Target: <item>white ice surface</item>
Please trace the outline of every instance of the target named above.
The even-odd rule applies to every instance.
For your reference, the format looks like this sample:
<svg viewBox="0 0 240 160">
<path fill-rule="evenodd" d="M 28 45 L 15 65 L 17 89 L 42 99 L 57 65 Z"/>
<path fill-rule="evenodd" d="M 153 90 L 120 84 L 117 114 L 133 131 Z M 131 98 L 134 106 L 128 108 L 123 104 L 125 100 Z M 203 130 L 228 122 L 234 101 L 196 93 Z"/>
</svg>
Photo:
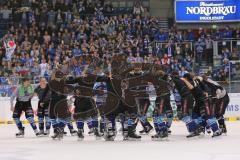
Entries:
<svg viewBox="0 0 240 160">
<path fill-rule="evenodd" d="M 96 141 L 93 136 L 85 135 L 85 141 L 77 141 L 77 137 L 66 136 L 62 141 L 56 141 L 52 140 L 48 137 L 43 137 L 39 138 L 35 137 L 29 125 L 25 125 L 26 129 L 26 133 L 25 138 L 15 138 L 14 136 L 17 130 L 15 125 L 0 125 L 0 160 L 130 160 L 128 159 L 137 160 L 240 160 L 240 121 L 236 122 L 227 122 L 228 131 L 228 135 L 212 139 L 209 135 L 202 138 L 186 139 L 185 137 L 187 133 L 184 125 L 180 122 L 174 122 L 172 128 L 172 134 L 169 138 L 169 141 L 159 141 L 161 142 L 151 141 L 150 136 L 143 136 L 141 141 L 135 142 L 130 142 L 122 141 L 121 135 L 118 135 L 116 140 L 113 142 L 106 142 L 103 140 Z"/>
</svg>

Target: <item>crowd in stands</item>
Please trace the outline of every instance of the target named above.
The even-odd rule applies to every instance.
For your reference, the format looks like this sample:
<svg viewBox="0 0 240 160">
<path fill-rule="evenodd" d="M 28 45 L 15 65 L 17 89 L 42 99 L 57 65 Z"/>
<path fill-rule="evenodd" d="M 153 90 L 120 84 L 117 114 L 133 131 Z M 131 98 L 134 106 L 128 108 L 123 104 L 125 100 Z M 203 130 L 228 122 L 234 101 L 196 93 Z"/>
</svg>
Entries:
<svg viewBox="0 0 240 160">
<path fill-rule="evenodd" d="M 124 12 L 113 7 L 110 1 L 105 0 L 44 0 L 40 1 L 36 0 L 9 0 L 0 5 L 0 14 L 1 20 L 9 24 L 8 32 L 2 38 L 0 44 L 0 96 L 11 95 L 12 91 L 19 82 L 19 78 L 27 76 L 32 79 L 32 83 L 37 83 L 40 77 L 49 77 L 53 69 L 61 65 L 63 69 L 68 70 L 75 76 L 79 76 L 85 62 L 76 60 L 75 57 L 86 55 L 103 59 L 108 65 L 111 61 L 111 57 L 116 54 L 124 54 L 128 55 L 128 63 L 136 62 L 162 64 L 166 66 L 171 70 L 179 71 L 179 75 L 193 71 L 193 63 L 207 60 L 211 63 L 213 45 L 211 40 L 219 40 L 225 38 L 240 38 L 240 29 L 233 29 L 229 27 L 222 29 L 215 29 L 209 30 L 200 28 L 198 31 L 189 30 L 179 30 L 174 26 L 167 28 L 162 28 L 159 24 L 161 19 L 157 17 L 151 17 L 148 11 L 148 8 L 144 8 L 139 0 L 136 0 L 131 11 L 128 10 Z M 229 59 L 239 59 L 239 52 L 235 49 L 231 53 L 228 48 L 223 48 L 222 55 L 223 66 L 217 71 L 212 74 L 218 80 L 225 80 L 228 73 L 227 67 Z M 6 58 L 4 44 L 7 40 L 13 40 L 16 44 L 16 48 L 10 60 Z"/>
</svg>

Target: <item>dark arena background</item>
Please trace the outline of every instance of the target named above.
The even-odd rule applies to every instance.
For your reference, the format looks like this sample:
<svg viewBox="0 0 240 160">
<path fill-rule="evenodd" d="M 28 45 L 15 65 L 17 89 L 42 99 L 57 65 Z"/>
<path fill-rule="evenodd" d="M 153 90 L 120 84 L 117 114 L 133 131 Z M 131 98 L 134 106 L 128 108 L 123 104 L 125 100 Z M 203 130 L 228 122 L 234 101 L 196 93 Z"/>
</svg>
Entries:
<svg viewBox="0 0 240 160">
<path fill-rule="evenodd" d="M 91 160 L 122 160 L 127 159 L 150 160 L 157 159 L 180 160 L 240 160 L 239 144 L 240 140 L 240 7 L 240 0 L 0 0 L 0 160 L 47 160 L 51 159 L 62 160 L 84 159 Z"/>
</svg>

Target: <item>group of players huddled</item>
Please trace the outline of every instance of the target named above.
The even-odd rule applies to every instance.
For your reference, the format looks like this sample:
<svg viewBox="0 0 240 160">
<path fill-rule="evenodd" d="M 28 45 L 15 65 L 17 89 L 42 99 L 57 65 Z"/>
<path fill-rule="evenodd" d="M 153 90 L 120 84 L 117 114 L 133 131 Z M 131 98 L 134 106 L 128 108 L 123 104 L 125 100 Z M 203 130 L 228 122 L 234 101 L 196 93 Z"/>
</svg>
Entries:
<svg viewBox="0 0 240 160">
<path fill-rule="evenodd" d="M 224 117 L 225 110 L 229 102 L 229 97 L 225 89 L 220 85 L 205 75 L 197 76 L 187 72 L 183 77 L 179 77 L 178 71 L 166 72 L 162 66 L 157 66 L 153 64 L 128 64 L 123 57 L 114 57 L 111 63 L 111 71 L 106 72 L 98 65 L 94 66 L 94 71 L 90 71 L 91 62 L 86 66 L 80 77 L 75 77 L 61 71 L 61 67 L 55 70 L 49 82 L 42 78 L 38 87 L 34 89 L 27 78 L 24 78 L 22 83 L 11 97 L 11 109 L 13 112 L 13 118 L 19 130 L 15 137 L 24 137 L 24 128 L 20 120 L 23 110 L 36 136 L 48 136 L 52 125 L 53 131 L 52 139 L 62 139 L 65 133 L 64 129 L 67 125 L 72 135 L 77 135 L 79 140 L 84 140 L 84 123 L 86 122 L 89 128 L 89 134 L 94 134 L 97 139 L 103 138 L 107 141 L 113 141 L 117 135 L 116 122 L 120 122 L 123 140 L 139 140 L 142 138 L 135 132 L 139 121 L 143 129 L 138 133 L 143 134 L 148 134 L 155 129 L 156 134 L 152 136 L 152 140 L 161 140 L 166 139 L 171 132 L 170 130 L 173 118 L 173 111 L 170 101 L 170 96 L 173 95 L 177 106 L 177 118 L 186 124 L 187 131 L 189 132 L 188 138 L 199 136 L 206 133 L 212 133 L 212 137 L 220 136 L 227 133 Z M 34 115 L 31 103 L 31 98 L 35 95 L 39 97 L 37 116 L 38 114 L 38 128 L 34 122 Z M 72 121 L 76 122 L 77 130 L 73 128 Z M 153 123 L 149 123 L 149 113 L 150 113 Z M 16 103 L 14 108 L 13 103 L 16 97 Z"/>
</svg>

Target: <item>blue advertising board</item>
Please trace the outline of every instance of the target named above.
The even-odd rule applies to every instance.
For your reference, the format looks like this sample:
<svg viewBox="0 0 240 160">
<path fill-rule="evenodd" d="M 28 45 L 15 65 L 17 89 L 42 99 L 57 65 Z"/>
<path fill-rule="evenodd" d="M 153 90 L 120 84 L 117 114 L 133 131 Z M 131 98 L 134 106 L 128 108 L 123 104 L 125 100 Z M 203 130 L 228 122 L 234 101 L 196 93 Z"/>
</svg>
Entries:
<svg viewBox="0 0 240 160">
<path fill-rule="evenodd" d="M 235 22 L 240 21 L 240 0 L 176 0 L 175 3 L 175 18 L 176 22 L 183 23 L 189 23 L 214 22 Z"/>
</svg>

